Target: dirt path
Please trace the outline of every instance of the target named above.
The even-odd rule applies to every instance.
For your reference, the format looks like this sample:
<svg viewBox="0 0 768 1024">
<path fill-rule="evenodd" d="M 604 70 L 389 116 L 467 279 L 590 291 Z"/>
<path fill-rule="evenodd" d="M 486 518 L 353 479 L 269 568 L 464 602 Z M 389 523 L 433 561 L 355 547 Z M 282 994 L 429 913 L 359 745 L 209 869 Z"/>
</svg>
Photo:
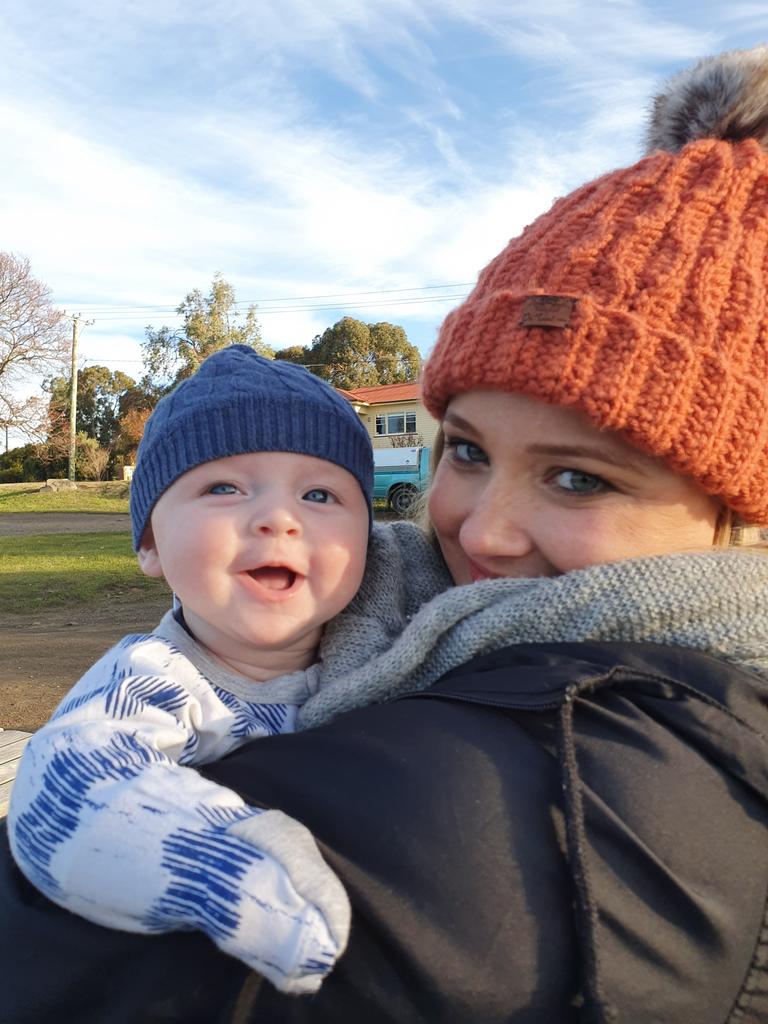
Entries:
<svg viewBox="0 0 768 1024">
<path fill-rule="evenodd" d="M 110 646 L 126 633 L 147 631 L 155 626 L 169 605 L 169 599 L 165 597 L 147 599 L 146 595 L 128 594 L 112 599 L 106 605 L 85 605 L 67 609 L 58 608 L 36 613 L 32 616 L 17 616 L 3 612 L 0 616 L 0 727 L 31 731 L 43 724 L 67 691 L 85 670 Z M 97 513 L 56 513 L 34 514 L 11 513 L 0 515 L 0 536 L 15 536 L 49 533 L 128 531 L 130 527 L 129 515 Z"/>
<path fill-rule="evenodd" d="M 58 609 L 35 613 L 34 617 L 3 616 L 0 626 L 0 727 L 33 731 L 45 722 L 66 692 L 86 669 L 125 633 L 148 631 L 155 626 L 169 606 L 169 598 L 147 600 L 146 596 L 125 595 L 111 600 L 108 605 L 87 605 L 72 609 Z"/>
</svg>

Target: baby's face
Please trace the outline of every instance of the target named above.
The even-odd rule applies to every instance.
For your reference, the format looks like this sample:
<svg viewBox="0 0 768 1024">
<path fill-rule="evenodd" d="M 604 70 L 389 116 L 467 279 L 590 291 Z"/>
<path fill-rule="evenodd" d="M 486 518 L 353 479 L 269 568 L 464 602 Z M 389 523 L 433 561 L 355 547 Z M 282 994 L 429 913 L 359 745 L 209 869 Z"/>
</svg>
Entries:
<svg viewBox="0 0 768 1024">
<path fill-rule="evenodd" d="M 187 624 L 197 638 L 225 662 L 242 662 L 254 647 L 264 652 L 310 652 L 305 664 L 312 660 L 324 624 L 348 604 L 362 581 L 368 537 L 368 506 L 357 481 L 348 471 L 325 460 L 293 453 L 269 452 L 238 455 L 205 463 L 187 472 L 170 486 L 157 502 L 139 552 L 139 562 L 147 575 L 163 575 L 181 602 Z"/>
</svg>

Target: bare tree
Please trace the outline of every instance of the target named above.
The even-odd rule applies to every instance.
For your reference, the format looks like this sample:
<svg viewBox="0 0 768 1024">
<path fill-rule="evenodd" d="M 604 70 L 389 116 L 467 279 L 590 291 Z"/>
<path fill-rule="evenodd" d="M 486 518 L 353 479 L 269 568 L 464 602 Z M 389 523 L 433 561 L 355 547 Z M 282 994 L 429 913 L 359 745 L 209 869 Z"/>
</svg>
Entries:
<svg viewBox="0 0 768 1024">
<path fill-rule="evenodd" d="M 87 480 L 103 480 L 106 474 L 110 456 L 109 450 L 101 447 L 95 439 L 80 433 L 77 437 L 77 456 L 79 475 Z"/>
<path fill-rule="evenodd" d="M 68 342 L 63 314 L 53 306 L 49 289 L 32 275 L 29 261 L 24 257 L 0 251 L 0 396 L 9 407 L 13 404 L 13 389 L 25 376 L 60 370 L 66 357 Z"/>
<path fill-rule="evenodd" d="M 50 419 L 47 400 L 34 396 L 24 399 L 17 399 L 12 396 L 0 392 L 0 427 L 12 428 L 22 434 L 28 442 L 39 443 L 45 440 L 50 428 Z"/>
<path fill-rule="evenodd" d="M 423 436 L 419 433 L 408 433 L 410 434 L 391 435 L 389 439 L 392 447 L 396 448 L 405 447 L 419 447 L 423 446 Z"/>
<path fill-rule="evenodd" d="M 77 432 L 75 439 L 76 463 L 76 474 L 78 479 L 93 480 L 103 479 L 107 472 L 110 456 L 110 450 L 99 446 L 98 441 L 82 432 Z M 68 421 L 61 416 L 54 425 L 54 429 L 49 428 L 47 438 L 36 446 L 36 451 L 39 458 L 48 469 L 48 476 L 54 476 L 62 473 L 70 451 L 70 430 Z"/>
</svg>

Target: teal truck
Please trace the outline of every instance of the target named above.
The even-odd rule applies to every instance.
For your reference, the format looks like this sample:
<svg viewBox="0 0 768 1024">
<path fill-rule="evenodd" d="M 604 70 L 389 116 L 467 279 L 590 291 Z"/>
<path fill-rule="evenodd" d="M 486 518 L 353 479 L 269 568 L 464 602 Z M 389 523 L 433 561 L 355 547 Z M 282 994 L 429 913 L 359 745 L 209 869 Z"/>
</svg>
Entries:
<svg viewBox="0 0 768 1024">
<path fill-rule="evenodd" d="M 407 516 L 414 511 L 418 495 L 425 490 L 429 481 L 429 471 L 430 451 L 429 447 L 404 447 L 400 448 L 374 449 L 374 499 L 384 499 L 392 510 L 399 516 Z"/>
</svg>

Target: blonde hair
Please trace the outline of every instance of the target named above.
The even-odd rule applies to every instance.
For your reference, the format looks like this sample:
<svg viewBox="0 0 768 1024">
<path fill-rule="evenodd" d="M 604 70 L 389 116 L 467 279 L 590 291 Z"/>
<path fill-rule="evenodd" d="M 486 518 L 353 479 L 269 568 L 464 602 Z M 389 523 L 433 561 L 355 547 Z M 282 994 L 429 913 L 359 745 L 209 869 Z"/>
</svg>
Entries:
<svg viewBox="0 0 768 1024">
<path fill-rule="evenodd" d="M 416 524 L 422 528 L 434 546 L 439 547 L 435 531 L 429 515 L 428 503 L 430 491 L 437 467 L 442 458 L 445 447 L 445 439 L 441 424 L 439 425 L 433 441 L 430 453 L 430 472 L 429 483 L 425 489 L 420 493 L 418 501 L 413 517 Z"/>
<path fill-rule="evenodd" d="M 762 536 L 763 528 L 757 525 L 747 525 L 742 523 L 736 513 L 729 508 L 723 507 L 717 521 L 713 543 L 714 547 L 759 547 L 763 548 L 766 546 Z"/>
<path fill-rule="evenodd" d="M 730 508 L 723 506 L 717 520 L 713 542 L 713 547 L 757 547 L 768 550 L 768 546 L 762 536 L 764 528 L 758 525 L 747 525 L 741 522 L 737 514 Z M 429 518 L 428 507 L 429 488 L 422 493 L 416 517 L 418 523 L 429 535 L 432 540 L 436 542 L 434 529 Z M 440 425 L 435 436 L 430 457 L 430 478 L 433 479 L 435 472 L 444 452 L 445 444 L 444 434 Z"/>
</svg>

